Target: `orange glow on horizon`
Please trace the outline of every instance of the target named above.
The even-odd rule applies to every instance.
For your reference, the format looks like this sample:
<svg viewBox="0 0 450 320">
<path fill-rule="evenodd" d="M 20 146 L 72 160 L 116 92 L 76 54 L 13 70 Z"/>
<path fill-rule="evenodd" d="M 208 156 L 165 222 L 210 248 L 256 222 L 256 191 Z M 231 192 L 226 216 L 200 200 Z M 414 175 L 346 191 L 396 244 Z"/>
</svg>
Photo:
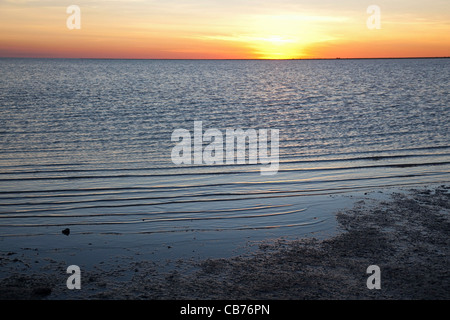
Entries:
<svg viewBox="0 0 450 320">
<path fill-rule="evenodd" d="M 157 4 L 144 1 L 81 1 L 81 30 L 69 30 L 66 26 L 67 15 L 65 6 L 51 4 L 39 6 L 33 5 L 36 1 L 9 1 L 0 2 L 0 57 L 113 58 L 142 59 L 282 59 L 327 58 L 450 57 L 450 10 L 445 11 L 442 2 L 437 1 L 436 8 L 402 13 L 398 8 L 393 8 L 384 1 L 380 1 L 382 10 L 381 29 L 369 30 L 366 25 L 368 15 L 364 7 L 352 8 L 350 0 L 331 6 L 317 6 L 308 0 L 302 8 L 294 1 L 285 1 L 279 6 L 263 0 L 258 11 L 244 0 L 241 8 L 215 1 L 196 0 L 167 4 Z M 434 7 L 428 2 L 426 8 Z"/>
</svg>

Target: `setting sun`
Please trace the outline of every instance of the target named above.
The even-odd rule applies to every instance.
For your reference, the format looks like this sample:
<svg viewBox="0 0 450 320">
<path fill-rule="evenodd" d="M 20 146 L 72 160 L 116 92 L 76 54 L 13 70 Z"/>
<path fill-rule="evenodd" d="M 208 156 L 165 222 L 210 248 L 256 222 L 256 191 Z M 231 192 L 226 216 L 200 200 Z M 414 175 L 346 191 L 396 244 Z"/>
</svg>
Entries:
<svg viewBox="0 0 450 320">
<path fill-rule="evenodd" d="M 280 36 L 273 36 L 268 38 L 263 38 L 259 41 L 254 42 L 257 49 L 260 49 L 256 52 L 264 59 L 293 59 L 302 57 L 301 49 L 297 40 L 291 39 L 286 39 Z"/>
<path fill-rule="evenodd" d="M 266 59 L 296 59 L 309 57 L 304 51 L 306 47 L 319 42 L 334 39 L 323 26 L 319 26 L 319 22 L 325 23 L 336 22 L 343 22 L 347 18 L 336 17 L 332 17 L 296 14 L 291 14 L 269 15 L 262 15 L 250 17 L 247 28 L 252 31 L 252 36 L 248 38 L 247 43 L 252 47 L 259 58 Z"/>
<path fill-rule="evenodd" d="M 387 1 L 379 1 L 381 27 L 374 30 L 368 29 L 366 22 L 370 17 L 365 6 L 350 0 L 336 3 L 286 0 L 275 4 L 269 1 L 260 1 L 256 7 L 251 1 L 229 2 L 199 0 L 162 2 L 138 1 L 79 1 L 81 27 L 70 31 L 65 22 L 70 18 L 65 5 L 52 1 L 44 1 L 38 6 L 36 1 L 19 1 L 0 1 L 0 57 L 46 57 L 160 59 L 278 59 L 356 57 L 433 57 L 450 55 L 449 3 L 439 2 L 433 6 L 417 1 L 398 1 L 395 5 Z"/>
</svg>

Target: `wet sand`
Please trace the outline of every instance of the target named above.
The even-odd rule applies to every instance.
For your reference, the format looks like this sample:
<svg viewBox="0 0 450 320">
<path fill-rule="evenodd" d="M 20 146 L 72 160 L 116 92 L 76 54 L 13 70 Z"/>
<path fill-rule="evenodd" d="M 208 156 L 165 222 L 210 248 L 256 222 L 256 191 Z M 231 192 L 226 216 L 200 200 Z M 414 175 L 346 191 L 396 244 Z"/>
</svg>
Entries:
<svg viewBox="0 0 450 320">
<path fill-rule="evenodd" d="M 68 275 L 60 272 L 55 277 L 55 272 L 65 267 L 64 263 L 48 259 L 41 260 L 42 272 L 24 272 L 27 263 L 16 252 L 2 253 L 0 257 L 0 269 L 11 271 L 9 276 L 0 280 L 0 298 L 5 299 L 236 299 L 286 299 L 290 300 L 315 299 L 450 299 L 450 270 L 449 266 L 450 248 L 450 186 L 411 189 L 400 193 L 392 193 L 387 201 L 369 197 L 358 200 L 353 208 L 335 213 L 341 230 L 337 236 L 326 240 L 310 239 L 291 240 L 277 239 L 264 241 L 258 244 L 258 249 L 248 254 L 225 259 L 189 260 L 170 261 L 170 268 L 163 271 L 157 263 L 150 261 L 131 261 L 126 264 L 100 266 L 83 274 L 82 290 L 71 291 L 60 284 L 66 281 Z M 365 284 L 370 275 L 365 272 L 369 265 L 378 265 L 381 271 L 381 290 L 369 290 Z"/>
</svg>

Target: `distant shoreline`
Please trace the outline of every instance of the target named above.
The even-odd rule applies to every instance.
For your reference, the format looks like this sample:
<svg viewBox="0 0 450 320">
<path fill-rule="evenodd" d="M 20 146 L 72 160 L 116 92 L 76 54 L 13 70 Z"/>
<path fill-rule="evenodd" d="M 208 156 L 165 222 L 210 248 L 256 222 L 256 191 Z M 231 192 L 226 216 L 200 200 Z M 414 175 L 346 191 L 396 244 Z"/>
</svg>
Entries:
<svg viewBox="0 0 450 320">
<path fill-rule="evenodd" d="M 366 58 L 350 57 L 322 58 L 304 58 L 282 59 L 244 59 L 246 58 L 238 59 L 239 58 L 233 59 L 218 59 L 210 58 L 212 59 L 204 58 L 195 59 L 183 58 L 176 59 L 170 58 L 111 58 L 103 57 L 105 58 L 82 57 L 0 57 L 0 59 L 37 59 L 60 60 L 133 60 L 140 61 L 144 60 L 165 61 L 298 61 L 331 60 L 329 61 L 338 60 L 405 60 L 428 59 L 450 59 L 450 56 L 446 56 L 442 57 L 370 57 Z"/>
</svg>

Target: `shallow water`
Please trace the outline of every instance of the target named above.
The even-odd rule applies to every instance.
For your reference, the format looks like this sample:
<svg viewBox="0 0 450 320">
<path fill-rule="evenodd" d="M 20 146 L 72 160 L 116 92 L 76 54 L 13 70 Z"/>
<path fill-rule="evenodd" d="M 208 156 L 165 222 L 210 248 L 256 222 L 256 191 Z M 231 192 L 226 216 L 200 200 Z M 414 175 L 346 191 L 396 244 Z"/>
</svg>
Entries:
<svg viewBox="0 0 450 320">
<path fill-rule="evenodd" d="M 6 251 L 22 247 L 50 248 L 59 245 L 72 248 L 94 244 L 98 248 L 154 248 L 180 245 L 180 254 L 193 247 L 209 246 L 210 254 L 233 240 L 249 240 L 283 236 L 301 237 L 310 234 L 331 234 L 335 227 L 333 211 L 346 204 L 331 195 L 389 186 L 448 182 L 450 177 L 449 83 L 450 77 L 450 59 L 271 61 L 111 60 L 21 59 L 0 59 L 0 239 L 0 249 Z M 276 176 L 260 175 L 260 165 L 175 165 L 171 159 L 172 147 L 171 134 L 176 129 L 194 130 L 194 121 L 203 121 L 203 129 L 279 129 L 280 165 Z M 70 227 L 70 237 L 61 236 L 61 230 Z"/>
</svg>

